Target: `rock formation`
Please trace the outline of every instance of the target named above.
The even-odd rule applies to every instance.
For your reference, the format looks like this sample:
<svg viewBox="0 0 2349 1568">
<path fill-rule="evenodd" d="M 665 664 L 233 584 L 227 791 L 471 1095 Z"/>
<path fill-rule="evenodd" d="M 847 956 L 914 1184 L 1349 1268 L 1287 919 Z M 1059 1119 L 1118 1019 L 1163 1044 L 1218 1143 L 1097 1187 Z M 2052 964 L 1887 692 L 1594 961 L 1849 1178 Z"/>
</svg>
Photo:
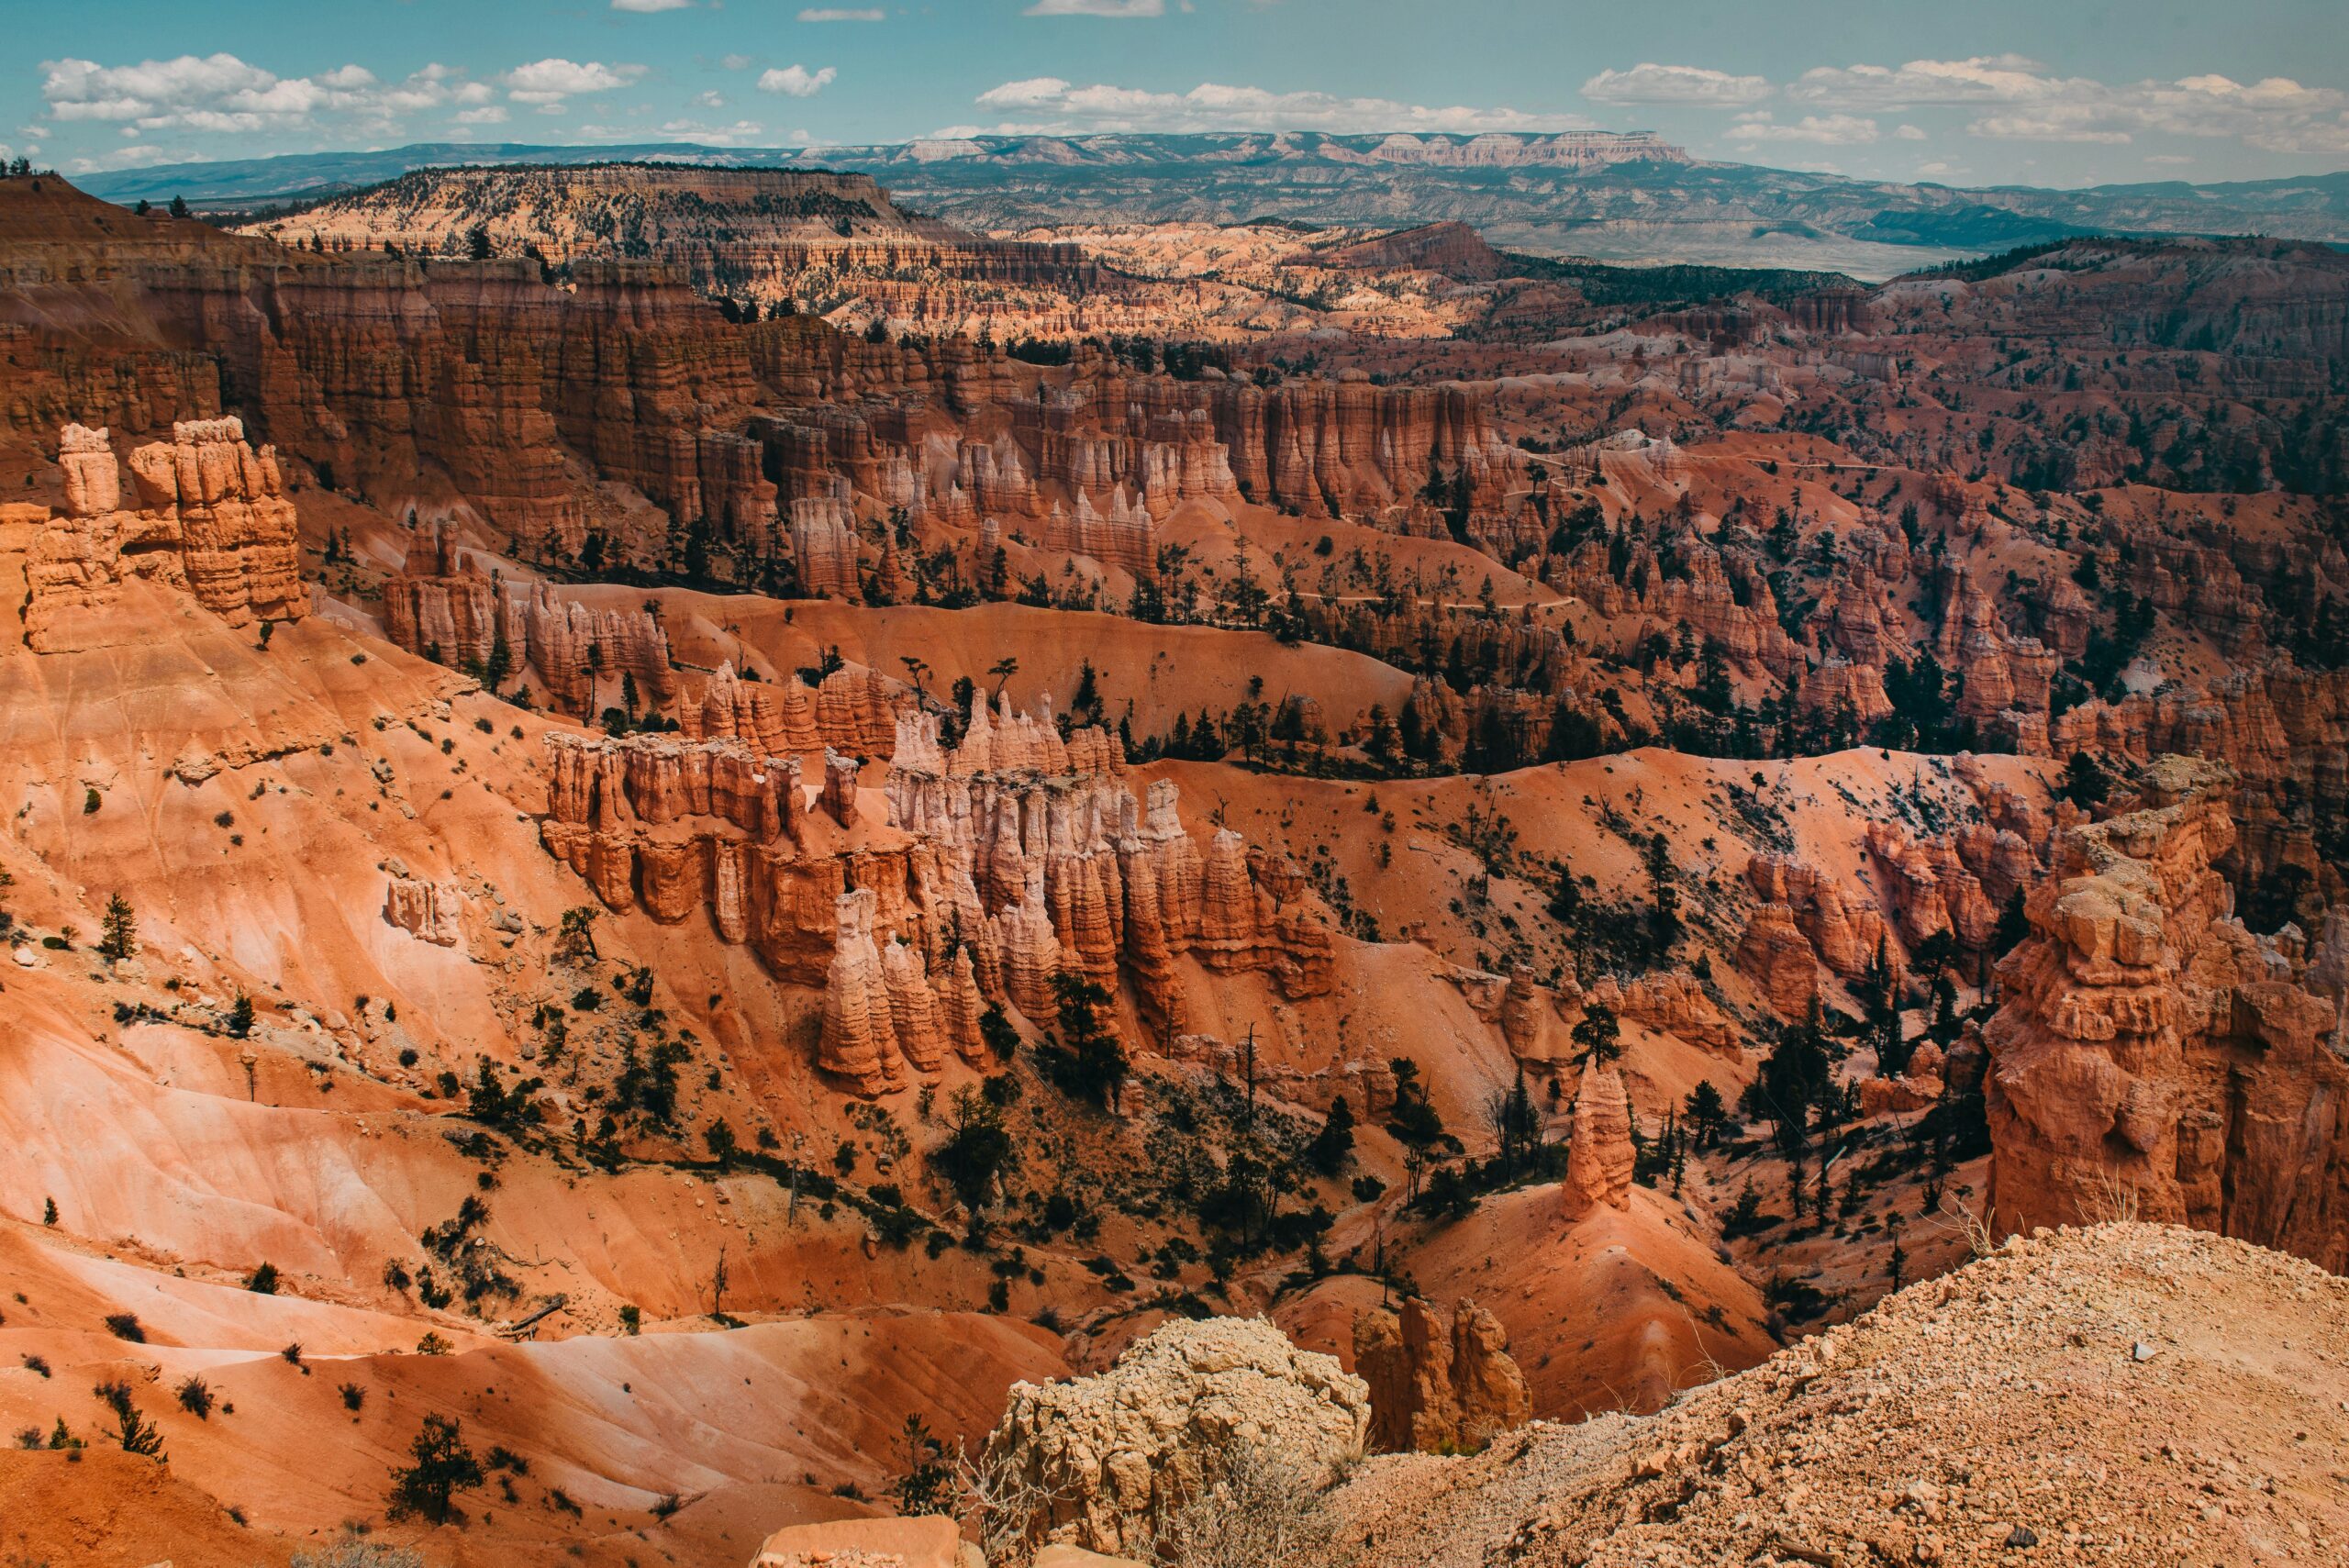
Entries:
<svg viewBox="0 0 2349 1568">
<path fill-rule="evenodd" d="M 1628 1203 L 1635 1156 L 1631 1136 L 1631 1109 L 1620 1072 L 1611 1064 L 1591 1063 L 1586 1067 L 1575 1102 L 1573 1131 L 1560 1203 L 1562 1216 L 1570 1225 L 1603 1207 L 1621 1208 Z"/>
<path fill-rule="evenodd" d="M 640 734 L 615 740 L 554 732 L 544 843 L 617 908 L 636 905 L 665 925 L 705 913 L 720 940 L 749 945 L 781 981 L 825 988 L 818 1063 L 870 1095 L 902 1085 L 907 1069 L 933 1073 L 952 1054 L 977 1055 L 983 997 L 1002 996 L 1040 1025 L 1055 1017 L 1054 975 L 1079 972 L 1113 989 L 1130 981 L 1145 1016 L 1171 1038 L 1186 1012 L 1174 960 L 1188 953 L 1217 973 L 1263 972 L 1291 999 L 1320 995 L 1330 985 L 1333 938 L 1326 912 L 1288 862 L 1222 831 L 1203 854 L 1182 824 L 1172 782 L 1152 783 L 1146 809 L 1123 784 L 1124 760 L 1108 731 L 1078 730 L 1064 741 L 1048 717 L 974 706 L 963 746 L 945 750 L 933 715 L 902 716 L 883 787 L 892 820 L 874 823 L 858 804 L 859 764 L 829 750 L 813 803 L 803 790 L 799 761 L 729 738 L 695 740 Z M 757 685 L 729 681 L 706 712 L 739 714 Z"/>
<path fill-rule="evenodd" d="M 296 522 L 272 446 L 251 449 L 236 417 L 177 422 L 171 441 L 141 445 L 129 457 L 135 504 L 127 507 L 107 432 L 68 424 L 59 439 L 68 514 L 43 528 L 28 558 L 26 639 L 37 651 L 64 651 L 137 640 L 145 634 L 143 611 L 125 600 L 123 584 L 137 580 L 187 594 L 201 607 L 232 625 L 298 620 L 309 613 L 308 589 L 301 582 Z"/>
<path fill-rule="evenodd" d="M 2025 907 L 2033 933 L 1998 965 L 2006 999 L 1983 1033 L 1990 1053 L 1987 1092 L 1994 1154 L 1990 1201 L 1998 1226 L 2011 1231 L 2121 1211 L 2210 1229 L 2300 1254 L 2337 1271 L 2349 1263 L 2349 1067 L 2332 1047 L 2339 1021 L 2335 1003 L 2304 986 L 2305 964 L 2285 944 L 2254 936 L 2232 916 L 2232 892 L 2214 866 L 2233 842 L 2230 773 L 2214 763 L 2165 757 L 2147 770 L 2140 808 L 2060 834 L 2054 873 L 2030 892 Z"/>
<path fill-rule="evenodd" d="M 630 690 L 643 710 L 675 697 L 681 685 L 664 630 L 650 612 L 640 607 L 596 609 L 574 598 L 560 597 L 548 583 L 533 584 L 524 595 L 510 595 L 499 574 L 487 573 L 459 547 L 455 526 L 443 522 L 420 531 L 409 548 L 401 571 L 384 583 L 384 608 L 386 635 L 397 645 L 447 665 L 500 678 L 524 662 L 559 702 L 584 717 L 624 704 Z"/>
<path fill-rule="evenodd" d="M 1100 1551 L 1148 1555 L 1156 1518 L 1175 1504 L 1213 1485 L 1235 1449 L 1254 1444 L 1320 1485 L 1363 1452 L 1372 1417 L 1368 1389 L 1363 1379 L 1344 1373 L 1335 1357 L 1297 1351 L 1275 1326 L 1260 1318 L 1169 1321 L 1128 1349 L 1107 1373 L 1051 1385 L 1015 1384 L 1004 1417 L 986 1441 L 981 1468 L 1043 1498 L 1031 1522 L 1031 1536 Z"/>
<path fill-rule="evenodd" d="M 384 913 L 385 920 L 421 940 L 444 947 L 453 947 L 462 940 L 462 895 L 452 884 L 425 881 L 395 872 L 388 881 Z"/>
<path fill-rule="evenodd" d="M 1760 904 L 1749 919 L 1735 954 L 1736 966 L 1754 982 L 1765 1001 L 1780 1018 L 1790 1021 L 1805 1018 L 1818 995 L 1818 961 L 1810 942 L 1796 923 L 1792 909 L 1783 901 Z"/>
<path fill-rule="evenodd" d="M 1353 1332 L 1354 1365 L 1369 1389 L 1372 1416 L 1369 1442 L 1375 1452 L 1475 1451 L 1499 1432 L 1522 1425 L 1531 1416 L 1530 1399 L 1521 1373 L 1507 1351 L 1505 1332 L 1492 1315 L 1466 1297 L 1457 1300 L 1448 1330 L 1441 1316 L 1424 1300 L 1409 1296 L 1396 1312 L 1381 1307 L 1356 1314 Z"/>
</svg>

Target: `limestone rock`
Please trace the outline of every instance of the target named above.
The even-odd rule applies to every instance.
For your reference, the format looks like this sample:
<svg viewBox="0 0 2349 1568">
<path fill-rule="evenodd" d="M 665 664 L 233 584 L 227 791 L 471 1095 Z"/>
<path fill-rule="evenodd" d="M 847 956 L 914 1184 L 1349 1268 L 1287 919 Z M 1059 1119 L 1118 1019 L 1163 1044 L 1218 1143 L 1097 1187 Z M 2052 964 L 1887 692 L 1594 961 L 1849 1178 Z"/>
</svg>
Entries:
<svg viewBox="0 0 2349 1568">
<path fill-rule="evenodd" d="M 1993 1148 L 1991 1210 L 2002 1230 L 2075 1222 L 2124 1199 L 2144 1218 L 2209 1229 L 2305 1256 L 2336 1272 L 2349 1263 L 2349 1126 L 2333 1109 L 2349 1099 L 2349 1064 L 2329 1046 L 2340 1023 L 2334 1001 L 2296 981 L 2290 948 L 2254 937 L 2232 917 L 2232 890 L 2213 864 L 2234 844 L 2231 773 L 2198 759 L 2162 758 L 2147 770 L 2141 807 L 2059 835 L 2054 871 L 2026 896 L 2032 934 L 1999 963 L 2005 1001 L 1983 1031 L 1989 1056 L 1986 1095 Z"/>
<path fill-rule="evenodd" d="M 1363 1452 L 1370 1419 L 1368 1386 L 1330 1356 L 1298 1351 L 1270 1323 L 1258 1318 L 1169 1321 L 1127 1350 L 1108 1372 L 1063 1383 L 1014 1385 L 1005 1415 L 986 1441 L 983 1462 L 1048 1498 L 1032 1534 L 1101 1552 L 1146 1551 L 1155 1514 L 1214 1484 L 1227 1455 L 1241 1445 L 1264 1445 L 1320 1484 Z"/>
<path fill-rule="evenodd" d="M 1630 1106 L 1620 1072 L 1611 1064 L 1592 1064 L 1586 1067 L 1575 1103 L 1573 1130 L 1566 1173 L 1562 1187 L 1561 1212 L 1569 1224 L 1602 1207 L 1624 1207 L 1628 1202 L 1635 1156 L 1631 1142 Z"/>
<path fill-rule="evenodd" d="M 250 448 L 238 418 L 177 422 L 172 441 L 148 443 L 130 454 L 136 505 L 127 508 L 107 432 L 72 424 L 60 438 L 68 515 L 43 527 L 26 559 L 25 637 L 36 652 L 66 651 L 138 642 L 147 632 L 142 612 L 125 600 L 125 584 L 139 580 L 192 598 L 198 606 L 232 625 L 297 620 L 310 613 L 308 592 L 301 581 L 296 518 L 272 447 Z"/>
<path fill-rule="evenodd" d="M 1444 1451 L 1477 1449 L 1497 1433 L 1523 1424 L 1530 1417 L 1530 1398 L 1522 1374 L 1506 1351 L 1506 1334 L 1492 1315 L 1464 1296 L 1456 1303 L 1449 1328 L 1428 1302 L 1411 1296 L 1396 1312 L 1379 1308 L 1357 1314 L 1353 1329 L 1356 1370 L 1368 1385 L 1372 1409 L 1371 1447 L 1377 1451 Z"/>
<path fill-rule="evenodd" d="M 1763 904 L 1754 910 L 1740 940 L 1735 958 L 1738 968 L 1754 981 L 1766 1003 L 1783 1018 L 1792 1021 L 1805 1018 L 1818 993 L 1818 962 L 1809 942 L 1795 922 L 1792 909 L 1782 901 Z"/>
<path fill-rule="evenodd" d="M 818 1067 L 851 1080 L 861 1093 L 873 1094 L 903 1086 L 906 1081 L 905 1060 L 896 1033 L 890 988 L 880 951 L 874 940 L 874 893 L 862 888 L 841 895 L 837 904 L 837 950 L 826 981 Z"/>
<path fill-rule="evenodd" d="M 462 895 L 453 885 L 395 874 L 389 880 L 384 914 L 387 922 L 409 931 L 412 936 L 442 947 L 453 947 L 462 940 Z"/>
</svg>

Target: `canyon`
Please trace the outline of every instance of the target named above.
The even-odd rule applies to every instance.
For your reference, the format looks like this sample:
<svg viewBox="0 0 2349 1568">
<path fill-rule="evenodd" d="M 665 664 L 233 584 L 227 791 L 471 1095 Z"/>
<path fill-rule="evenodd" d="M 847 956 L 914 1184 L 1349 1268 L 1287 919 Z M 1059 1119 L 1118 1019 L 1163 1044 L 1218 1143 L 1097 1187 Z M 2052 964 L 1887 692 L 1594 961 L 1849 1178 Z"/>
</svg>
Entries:
<svg viewBox="0 0 2349 1568">
<path fill-rule="evenodd" d="M 2148 1410 L 2224 1391 L 2203 1308 L 2153 1283 L 2173 1270 L 2263 1314 L 2299 1301 L 2330 1356 L 2349 1241 L 2349 614 L 2341 257 L 2299 239 L 2061 237 L 1894 276 L 1559 260 L 1431 204 L 1408 225 L 1158 222 L 1041 203 L 979 220 L 926 194 L 1017 156 L 982 138 L 867 172 L 613 162 L 430 168 L 231 228 L 106 206 L 50 173 L 0 179 L 0 1242 L 17 1294 L 0 1318 L 0 1496 L 47 1498 L 32 1554 L 105 1539 L 108 1562 L 285 1561 L 351 1523 L 437 1563 L 814 1562 L 852 1551 L 1164 1559 L 1211 1518 L 1297 1518 L 1286 1562 L 1631 1561 L 1624 1496 L 1672 1550 L 1810 1560 L 1877 1531 L 1905 1561 L 1989 1561 L 1944 1519 L 2024 1526 L 2014 1451 L 1951 1479 L 1977 1429 L 1941 1423 L 1925 1481 L 1830 1444 L 1835 1507 L 1800 1519 L 1778 1471 L 1842 1399 L 1892 1386 L 1949 1410 L 1948 1379 L 1995 1352 L 2003 1431 L 2033 1380 L 2140 1376 Z M 1559 137 L 1203 139 L 1185 158 L 1530 179 L 1716 179 L 1662 146 Z M 2252 1561 L 2272 1527 L 2340 1539 L 2299 1468 L 2231 1427 L 2284 1488 L 2177 1527 L 2214 1561 Z M 478 1482 L 425 1508 L 388 1488 L 437 1428 L 460 1422 Z M 2142 1533 L 2183 1460 L 2116 1457 Z M 2054 1345 L 2007 1314 L 2060 1300 L 2089 1337 Z M 2245 1393 L 2329 1441 L 2337 1415 Z"/>
</svg>

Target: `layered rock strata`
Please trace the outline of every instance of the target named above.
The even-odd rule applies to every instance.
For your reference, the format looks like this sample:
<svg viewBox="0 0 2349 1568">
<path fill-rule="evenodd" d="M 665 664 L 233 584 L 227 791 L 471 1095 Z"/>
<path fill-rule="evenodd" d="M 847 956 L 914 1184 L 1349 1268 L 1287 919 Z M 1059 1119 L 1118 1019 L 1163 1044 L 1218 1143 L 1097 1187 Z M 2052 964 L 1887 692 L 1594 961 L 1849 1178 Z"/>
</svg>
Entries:
<svg viewBox="0 0 2349 1568">
<path fill-rule="evenodd" d="M 1369 1388 L 1372 1419 L 1368 1443 L 1375 1452 L 1475 1451 L 1498 1433 L 1522 1425 L 1531 1416 L 1531 1399 L 1521 1373 L 1507 1351 L 1505 1331 L 1493 1315 L 1464 1296 L 1456 1302 L 1449 1325 L 1428 1302 L 1410 1296 L 1395 1311 L 1381 1307 L 1357 1314 L 1353 1329 L 1354 1366 Z"/>
<path fill-rule="evenodd" d="M 171 442 L 148 442 L 129 454 L 132 492 L 127 498 L 106 430 L 67 425 L 59 439 L 67 513 L 42 527 L 28 556 L 24 620 L 28 643 L 39 652 L 64 651 L 139 640 L 149 632 L 141 615 L 124 596 L 125 584 L 137 580 L 181 593 L 231 625 L 298 620 L 310 612 L 308 593 L 301 579 L 296 518 L 273 447 L 251 448 L 237 417 L 177 422 Z"/>
<path fill-rule="evenodd" d="M 1334 940 L 1325 913 L 1295 868 L 1224 830 L 1201 850 L 1183 825 L 1174 784 L 1154 781 L 1144 806 L 1123 783 L 1124 760 L 1108 731 L 1081 729 L 1063 741 L 1050 717 L 974 706 L 962 747 L 943 748 L 933 715 L 902 716 L 883 789 L 890 820 L 879 821 L 853 760 L 827 752 L 822 786 L 803 786 L 798 757 L 759 751 L 740 740 L 550 735 L 551 778 L 541 840 L 616 908 L 639 906 L 665 925 L 703 914 L 720 940 L 749 945 L 781 981 L 826 989 L 818 1063 L 867 1093 L 882 1093 L 959 1053 L 975 1059 L 985 997 L 1003 998 L 1041 1026 L 1056 1018 L 1055 976 L 1071 972 L 1132 993 L 1145 1018 L 1171 1037 L 1186 1013 L 1177 959 L 1188 955 L 1217 973 L 1261 972 L 1292 999 L 1322 994 L 1330 986 Z"/>
<path fill-rule="evenodd" d="M 1983 1032 L 1990 1057 L 1986 1090 L 1993 1149 L 1991 1211 L 2000 1229 L 2017 1230 L 2132 1211 L 2149 1219 L 2188 1223 L 2300 1254 L 2338 1272 L 2349 1262 L 2349 1062 L 2335 1050 L 2340 1013 L 2321 965 L 2313 984 L 2297 930 L 2277 939 L 2256 937 L 2232 917 L 2232 891 L 2214 866 L 2232 844 L 2232 777 L 2221 766 L 2167 757 L 2149 768 L 2141 808 L 2060 834 L 2054 873 L 2030 891 L 2025 907 L 2033 933 L 1998 966 L 2006 999 Z"/>
</svg>

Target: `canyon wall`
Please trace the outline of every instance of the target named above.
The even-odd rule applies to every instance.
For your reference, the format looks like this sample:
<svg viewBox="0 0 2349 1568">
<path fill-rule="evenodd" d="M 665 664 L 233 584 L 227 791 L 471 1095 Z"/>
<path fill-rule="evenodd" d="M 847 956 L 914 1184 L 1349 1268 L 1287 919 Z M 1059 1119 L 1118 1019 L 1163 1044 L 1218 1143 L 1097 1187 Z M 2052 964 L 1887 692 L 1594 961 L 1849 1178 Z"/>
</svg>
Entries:
<svg viewBox="0 0 2349 1568">
<path fill-rule="evenodd" d="M 272 448 L 252 449 L 238 418 L 177 422 L 171 441 L 142 444 L 128 456 L 132 489 L 127 496 L 107 431 L 68 424 L 59 438 L 67 512 L 41 526 L 28 558 L 24 635 L 36 651 L 53 652 L 137 642 L 147 637 L 149 607 L 126 594 L 128 584 L 144 583 L 176 591 L 232 625 L 298 620 L 309 612 L 308 592 L 301 578 L 295 515 Z"/>
<path fill-rule="evenodd" d="M 2055 873 L 2031 890 L 2026 906 L 2032 934 L 1998 966 L 2006 998 L 1984 1032 L 1990 1061 L 1986 1087 L 1994 1151 L 1990 1214 L 2002 1231 L 2072 1222 L 2131 1209 L 2148 1219 L 2190 1224 L 2301 1254 L 2337 1272 L 2349 1266 L 2349 1061 L 2341 1051 L 2336 982 L 2310 974 L 2307 943 L 2295 929 L 2279 938 L 2255 937 L 2232 917 L 2232 892 L 2214 866 L 2232 844 L 2232 774 L 2212 763 L 2167 756 L 2148 768 L 2140 807 L 2058 835 Z"/>
<path fill-rule="evenodd" d="M 663 925 L 707 919 L 717 940 L 750 946 L 781 983 L 825 989 L 818 1064 L 866 1093 L 879 1093 L 979 1049 L 978 1018 L 987 999 L 1007 1001 L 1040 1029 L 1057 1019 L 1054 976 L 1072 973 L 1132 994 L 1146 1022 L 1168 1038 L 1182 1029 L 1186 1007 L 1176 959 L 1187 955 L 1217 973 L 1261 972 L 1292 999 L 1323 994 L 1331 984 L 1333 939 L 1326 912 L 1288 863 L 1220 830 L 1202 851 L 1181 823 L 1174 784 L 1152 783 L 1146 807 L 1123 783 L 1124 760 L 1109 732 L 1083 728 L 1063 740 L 1050 716 L 974 705 L 962 745 L 941 747 L 934 715 L 900 715 L 883 791 L 888 822 L 859 798 L 854 763 L 827 751 L 823 786 L 810 799 L 797 756 L 774 755 L 736 738 L 549 736 L 552 772 L 541 840 L 615 908 L 639 907 Z"/>
</svg>

